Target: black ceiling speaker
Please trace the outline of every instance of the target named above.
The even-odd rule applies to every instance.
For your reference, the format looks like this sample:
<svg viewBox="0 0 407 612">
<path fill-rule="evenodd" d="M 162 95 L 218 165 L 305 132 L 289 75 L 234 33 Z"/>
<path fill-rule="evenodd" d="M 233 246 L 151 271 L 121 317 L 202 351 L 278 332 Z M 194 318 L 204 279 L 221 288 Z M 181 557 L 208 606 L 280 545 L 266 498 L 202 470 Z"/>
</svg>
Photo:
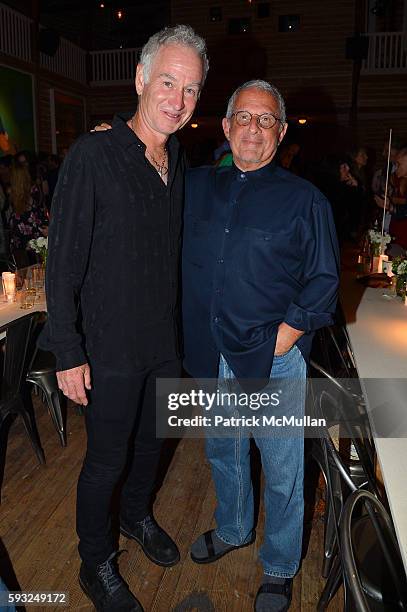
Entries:
<svg viewBox="0 0 407 612">
<path fill-rule="evenodd" d="M 39 44 L 39 51 L 47 55 L 51 56 L 55 55 L 59 47 L 60 41 L 60 36 L 55 30 L 44 28 L 39 31 L 38 46 Z"/>
<path fill-rule="evenodd" d="M 368 54 L 369 38 L 366 36 L 357 35 L 352 37 L 346 38 L 346 59 L 352 59 L 350 60 L 360 61 L 367 58 Z"/>
</svg>

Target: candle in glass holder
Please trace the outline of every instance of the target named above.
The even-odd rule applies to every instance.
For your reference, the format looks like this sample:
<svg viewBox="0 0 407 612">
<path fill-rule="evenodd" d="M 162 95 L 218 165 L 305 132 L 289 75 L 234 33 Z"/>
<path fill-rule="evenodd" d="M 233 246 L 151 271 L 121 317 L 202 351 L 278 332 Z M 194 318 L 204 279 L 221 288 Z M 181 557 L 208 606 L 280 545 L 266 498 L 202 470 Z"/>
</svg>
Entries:
<svg viewBox="0 0 407 612">
<path fill-rule="evenodd" d="M 9 272 L 3 272 L 2 275 L 3 292 L 6 297 L 8 302 L 12 302 L 15 300 L 16 286 L 16 282 L 15 273 Z"/>
</svg>

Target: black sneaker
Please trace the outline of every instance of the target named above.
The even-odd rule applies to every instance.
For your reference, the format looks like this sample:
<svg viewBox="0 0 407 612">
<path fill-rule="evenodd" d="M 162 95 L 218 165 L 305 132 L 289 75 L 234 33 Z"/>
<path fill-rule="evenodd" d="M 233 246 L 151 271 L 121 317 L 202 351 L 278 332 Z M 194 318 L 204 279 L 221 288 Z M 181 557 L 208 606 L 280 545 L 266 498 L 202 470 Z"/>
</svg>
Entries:
<svg viewBox="0 0 407 612">
<path fill-rule="evenodd" d="M 117 552 L 115 552 L 104 562 L 95 568 L 90 568 L 82 562 L 79 575 L 79 583 L 82 589 L 95 606 L 97 612 L 114 612 L 118 611 L 129 612 L 143 612 L 142 606 L 130 591 L 120 574 L 118 569 L 116 560 Z"/>
<path fill-rule="evenodd" d="M 157 565 L 167 567 L 172 566 L 178 563 L 180 559 L 180 554 L 176 545 L 169 535 L 158 525 L 152 515 L 149 515 L 142 521 L 134 523 L 134 526 L 129 526 L 121 517 L 120 524 L 120 531 L 125 537 L 135 539 L 141 546 L 144 552 L 149 559 Z"/>
</svg>

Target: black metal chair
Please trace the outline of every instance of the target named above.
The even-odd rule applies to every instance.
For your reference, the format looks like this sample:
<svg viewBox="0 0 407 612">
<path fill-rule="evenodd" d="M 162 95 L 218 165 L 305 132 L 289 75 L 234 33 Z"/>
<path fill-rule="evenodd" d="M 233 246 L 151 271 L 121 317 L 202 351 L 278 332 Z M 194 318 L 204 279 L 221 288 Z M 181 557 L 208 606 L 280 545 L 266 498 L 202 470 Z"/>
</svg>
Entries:
<svg viewBox="0 0 407 612">
<path fill-rule="evenodd" d="M 321 575 L 328 579 L 317 609 L 324 610 L 335 593 L 341 581 L 341 570 L 338 555 L 338 544 L 339 540 L 338 525 L 344 503 L 349 493 L 360 488 L 368 488 L 378 494 L 374 470 L 374 450 L 372 446 L 370 429 L 365 406 L 363 400 L 354 389 L 345 387 L 340 380 L 334 378 L 320 366 L 312 361 L 311 364 L 313 372 L 318 374 L 319 378 L 313 380 L 313 416 L 327 420 L 327 426 L 321 428 L 320 438 L 313 440 L 310 455 L 317 463 L 324 477 L 327 492 L 326 499 L 324 546 L 324 557 Z M 331 435 L 331 429 L 335 426 L 342 427 L 342 432 L 357 452 L 357 459 L 345 458 L 338 445 Z"/>
<path fill-rule="evenodd" d="M 360 490 L 352 493 L 347 499 L 343 509 L 340 525 L 340 536 L 342 559 L 342 564 L 347 590 L 347 606 L 362 612 L 374 612 L 378 610 L 389 612 L 407 611 L 407 581 L 397 541 L 392 522 L 382 503 L 369 491 Z M 358 504 L 364 505 L 367 512 L 360 516 L 355 517 L 355 509 Z"/>
<path fill-rule="evenodd" d="M 28 402 L 24 401 L 25 379 L 30 358 L 30 350 L 33 329 L 36 321 L 37 313 L 31 313 L 0 327 L 0 334 L 5 333 L 3 360 L 3 374 L 1 383 L 0 402 L 0 428 L 9 416 L 19 415 L 22 419 L 31 443 L 40 463 L 45 464 L 45 458 L 39 437 L 32 408 Z"/>
<path fill-rule="evenodd" d="M 349 390 L 340 385 L 339 381 L 329 379 L 329 387 L 320 391 L 316 398 L 316 411 L 319 418 L 328 418 L 327 428 L 323 431 L 320 442 L 323 451 L 315 452 L 314 446 L 312 454 L 320 466 L 326 482 L 327 494 L 327 512 L 324 547 L 324 568 L 327 574 L 327 580 L 317 606 L 318 611 L 326 610 L 330 602 L 343 581 L 342 554 L 340 543 L 339 527 L 344 507 L 349 496 L 356 491 L 366 489 L 377 499 L 380 494 L 377 486 L 374 468 L 374 451 L 371 447 L 371 440 L 365 433 L 369 425 L 367 415 L 363 413 L 363 404 L 359 406 L 354 404 L 355 398 Z M 358 459 L 354 460 L 343 456 L 329 433 L 329 424 L 335 423 L 335 417 L 340 422 L 356 451 Z M 375 581 L 375 576 L 367 576 L 365 582 L 372 592 L 377 592 L 380 587 Z M 347 605 L 346 603 L 345 610 L 355 610 Z M 339 401 L 335 392 L 340 389 Z M 335 386 L 331 395 L 333 382 Z"/>
<path fill-rule="evenodd" d="M 32 384 L 40 390 L 44 396 L 52 419 L 60 439 L 61 444 L 64 448 L 67 444 L 66 437 L 65 422 L 61 404 L 61 395 L 58 386 L 56 376 L 56 361 L 54 355 L 49 352 L 36 349 L 28 369 L 26 377 L 26 381 Z"/>
</svg>

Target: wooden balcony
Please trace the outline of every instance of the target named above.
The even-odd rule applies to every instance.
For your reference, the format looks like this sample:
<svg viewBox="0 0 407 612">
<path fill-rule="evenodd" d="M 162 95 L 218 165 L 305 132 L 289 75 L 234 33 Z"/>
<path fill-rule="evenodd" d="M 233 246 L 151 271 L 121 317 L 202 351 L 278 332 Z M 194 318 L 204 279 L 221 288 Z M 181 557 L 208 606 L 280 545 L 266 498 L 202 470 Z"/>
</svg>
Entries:
<svg viewBox="0 0 407 612">
<path fill-rule="evenodd" d="M 366 74 L 407 74 L 407 32 L 379 32 L 377 33 L 369 33 L 365 34 L 369 39 L 368 58 L 362 63 L 362 71 Z"/>
<path fill-rule="evenodd" d="M 136 67 L 140 51 L 140 48 L 130 48 L 128 49 L 121 49 L 94 51 L 90 52 L 91 58 L 91 70 L 92 78 L 90 85 L 94 86 L 113 85 L 130 84 L 134 82 Z"/>
</svg>

